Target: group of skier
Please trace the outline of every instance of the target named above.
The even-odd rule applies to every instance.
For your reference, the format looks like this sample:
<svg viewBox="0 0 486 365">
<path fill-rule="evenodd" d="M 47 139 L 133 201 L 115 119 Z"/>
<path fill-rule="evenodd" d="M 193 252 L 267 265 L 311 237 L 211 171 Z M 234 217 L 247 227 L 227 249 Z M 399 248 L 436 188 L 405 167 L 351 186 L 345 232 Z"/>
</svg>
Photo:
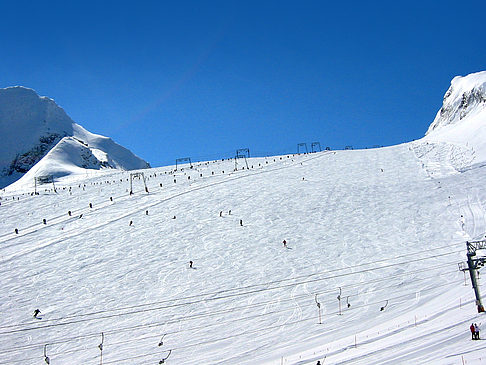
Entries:
<svg viewBox="0 0 486 365">
<path fill-rule="evenodd" d="M 480 329 L 477 323 L 472 323 L 470 327 L 470 329 L 472 336 L 472 340 L 480 340 Z"/>
</svg>

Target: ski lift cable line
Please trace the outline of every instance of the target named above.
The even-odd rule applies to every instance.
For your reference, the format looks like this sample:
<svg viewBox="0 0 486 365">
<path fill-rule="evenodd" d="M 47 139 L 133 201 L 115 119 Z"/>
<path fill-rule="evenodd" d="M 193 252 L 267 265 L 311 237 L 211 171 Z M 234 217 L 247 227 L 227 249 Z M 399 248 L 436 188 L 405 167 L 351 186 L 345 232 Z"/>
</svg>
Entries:
<svg viewBox="0 0 486 365">
<path fill-rule="evenodd" d="M 167 332 L 166 335 L 170 334 L 174 334 L 197 330 L 205 329 L 209 327 L 219 326 L 232 323 L 234 324 L 234 319 L 226 321 L 209 324 L 205 324 L 201 326 Z M 160 334 L 159 334 L 135 338 L 129 340 L 125 340 L 116 342 L 107 342 L 105 346 L 113 346 L 132 343 L 137 343 L 144 340 L 160 338 Z M 278 310 L 255 315 L 248 317 L 237 318 L 239 320 L 249 320 L 293 310 L 293 308 L 287 308 L 284 310 Z M 5 351 L 1 352 L 2 355 L 31 349 L 44 347 L 46 343 L 29 345 L 22 347 L 18 347 L 9 351 Z M 56 353 L 57 355 L 77 352 L 86 351 L 86 347 L 64 351 Z M 57 341 L 51 342 L 50 340 L 49 345 L 53 346 L 75 341 L 71 339 L 66 340 Z M 99 337 L 99 333 L 76 337 L 75 340 L 85 339 Z M 158 327 L 167 323 L 158 324 L 154 325 L 149 325 L 142 328 Z M 24 359 L 27 360 L 36 360 L 34 359 Z M 110 333 L 103 332 L 106 334 L 112 334 Z"/>
<path fill-rule="evenodd" d="M 277 299 L 270 301 L 255 303 L 223 310 L 206 313 L 192 314 L 194 315 L 159 322 L 141 325 L 131 326 L 119 329 L 104 331 L 105 334 L 112 334 L 121 333 L 137 329 L 155 327 L 167 324 L 177 323 L 183 320 L 190 320 L 211 317 L 217 315 L 225 314 L 241 310 L 256 308 L 276 303 L 280 304 L 293 301 L 296 299 L 309 299 L 309 293 L 304 293 L 289 299 Z M 82 335 L 62 340 L 52 340 L 48 342 L 52 345 L 75 341 L 81 339 L 100 336 L 98 332 L 95 333 Z M 381 287 L 377 290 L 368 291 L 361 293 L 350 294 L 346 297 L 356 297 L 370 295 L 391 288 L 398 286 L 396 285 L 393 285 L 385 287 Z M 26 349 L 45 345 L 43 344 L 33 344 L 21 347 L 17 347 L 17 349 Z M 438 276 L 435 274 L 431 276 L 418 279 L 414 277 L 414 282 L 430 279 L 430 278 Z M 373 280 L 372 282 L 388 280 L 394 276 L 389 276 L 385 278 Z M 315 293 L 319 295 L 332 292 L 336 290 L 327 290 L 325 291 Z M 329 300 L 322 302 L 321 300 L 321 304 L 330 304 L 335 302 L 335 300 Z M 291 310 L 295 308 L 295 306 L 282 309 L 282 311 Z M 445 274 L 455 273 L 458 271 L 456 270 L 444 273 Z M 396 277 L 406 275 L 402 273 L 403 274 L 395 275 Z M 247 319 L 244 316 L 241 320 Z M 446 285 L 450 284 L 452 282 L 448 282 Z M 2 354 L 6 351 L 2 351 L 0 354 Z M 461 278 L 458 282 L 462 282 Z M 422 289 L 423 291 L 428 289 Z"/>
<path fill-rule="evenodd" d="M 229 294 L 205 299 L 201 299 L 193 301 L 149 308 L 133 310 L 122 313 L 115 313 L 93 318 L 74 319 L 87 316 L 89 314 L 80 315 L 69 322 L 55 323 L 32 327 L 27 327 L 0 332 L 0 335 L 39 329 L 62 326 L 90 321 L 110 318 L 147 312 L 193 304 L 236 297 L 284 288 L 292 287 L 297 285 L 326 280 L 369 272 L 391 267 L 397 265 L 401 265 L 421 261 L 429 259 L 453 254 L 457 252 L 451 252 L 440 255 L 437 255 L 433 257 L 422 258 L 383 266 L 369 269 L 329 276 L 322 278 L 307 280 L 299 282 L 266 288 L 259 289 L 240 293 Z M 50 320 L 52 321 L 57 320 L 57 321 L 65 319 L 66 317 L 55 319 Z M 102 313 L 107 313 L 114 312 L 109 310 Z M 20 325 L 11 325 L 15 327 Z M 173 301 L 176 299 L 172 299 L 169 301 Z M 424 271 L 425 269 L 420 270 Z"/>
<path fill-rule="evenodd" d="M 105 334 L 118 334 L 129 331 L 157 327 L 169 324 L 180 323 L 181 320 L 187 320 L 205 318 L 220 314 L 224 314 L 232 312 L 239 308 L 233 308 L 217 312 L 213 312 L 195 315 L 190 318 L 186 317 L 181 317 L 167 321 L 142 325 L 133 326 L 114 330 L 104 331 Z M 66 343 L 89 338 L 99 337 L 99 332 L 93 334 L 77 336 L 69 339 L 49 341 L 49 345 L 54 345 Z M 291 306 L 276 311 L 255 315 L 248 317 L 242 317 L 237 320 L 242 321 L 264 316 L 281 313 L 294 310 L 296 306 Z M 173 334 L 206 328 L 210 326 L 221 325 L 225 323 L 234 323 L 234 319 L 226 322 L 218 322 L 212 325 L 205 324 L 204 326 L 198 327 L 192 327 L 180 330 L 167 332 L 166 334 Z M 15 352 L 28 349 L 43 347 L 44 343 L 40 344 L 33 344 L 0 352 L 3 354 Z M 462 282 L 462 279 L 455 282 L 448 282 L 439 286 L 435 285 L 431 288 L 425 288 L 420 290 L 420 292 L 436 288 Z M 264 305 L 269 303 L 260 303 L 240 308 L 245 309 Z M 136 340 L 127 340 L 125 341 L 112 343 L 109 345 L 115 345 L 133 342 Z M 296 298 L 289 298 L 289 299 L 278 301 L 279 300 L 273 301 L 282 303 L 292 301 Z M 135 339 L 138 341 L 148 338 L 153 338 L 159 336 L 159 334 L 156 336 L 151 336 Z M 335 302 L 335 300 L 329 300 L 320 303 L 324 304 L 331 304 Z M 406 294 L 407 296 L 418 292 L 415 290 Z M 353 294 L 349 296 L 359 296 L 363 294 Z M 309 295 L 305 295 L 306 299 L 308 299 Z M 380 291 L 387 288 L 380 288 Z"/>
<path fill-rule="evenodd" d="M 183 320 L 190 320 L 208 317 L 233 312 L 239 309 L 246 309 L 259 307 L 277 303 L 279 304 L 293 301 L 296 299 L 308 299 L 310 294 L 301 294 L 293 298 L 283 299 L 276 299 L 271 301 L 255 303 L 252 304 L 219 311 L 215 311 L 208 313 L 197 314 L 187 317 L 180 317 L 167 321 L 153 323 L 141 325 L 131 326 L 119 329 L 104 331 L 106 335 L 117 334 L 138 329 L 158 327 L 160 326 L 179 322 Z M 49 345 L 55 345 L 73 342 L 78 340 L 99 337 L 99 333 L 86 334 L 73 337 L 66 339 L 49 340 Z M 14 349 L 0 351 L 0 355 L 30 349 L 43 347 L 46 343 L 38 343 L 17 347 Z M 260 317 L 296 309 L 294 306 L 275 311 L 269 312 L 248 317 L 241 317 L 237 320 L 248 320 L 256 317 Z M 358 297 L 372 294 L 395 287 L 395 285 L 385 287 L 381 287 L 377 290 L 367 291 L 363 293 L 358 293 L 347 295 L 347 297 Z M 372 283 L 387 280 L 391 278 L 407 275 L 410 273 L 405 274 L 401 274 L 373 280 L 366 283 Z M 414 282 L 435 278 L 437 274 L 419 279 L 414 278 Z M 336 291 L 334 290 L 326 290 L 315 294 L 320 295 Z M 334 298 L 333 300 L 321 301 L 321 304 L 331 304 L 335 302 Z M 217 322 L 214 325 L 221 325 L 225 323 L 234 323 L 234 319 L 226 322 Z M 178 333 L 187 331 L 186 329 L 183 330 L 169 332 L 171 334 Z M 458 270 L 442 273 L 447 274 L 456 273 Z M 111 343 L 111 345 L 126 343 L 125 341 L 121 342 Z M 206 328 L 213 325 L 206 325 L 196 329 Z M 137 339 L 142 340 L 146 338 L 153 338 L 153 336 L 142 338 Z M 354 286 L 362 286 L 362 283 L 353 285 Z M 453 283 L 449 281 L 446 285 Z M 462 279 L 458 281 L 462 283 Z M 420 291 L 425 291 L 425 288 Z M 434 285 L 434 288 L 438 286 Z"/>
<path fill-rule="evenodd" d="M 315 321 L 315 318 L 305 318 L 294 321 L 280 324 L 258 329 L 246 331 L 231 335 L 215 339 L 208 340 L 181 346 L 177 347 L 170 348 L 170 350 L 174 352 L 185 349 L 190 348 L 197 347 L 222 341 L 228 340 L 234 338 L 256 333 L 261 333 L 262 331 L 271 330 L 309 321 Z M 149 354 L 142 354 L 135 357 L 121 359 L 104 362 L 104 364 L 110 364 L 119 363 L 143 357 L 153 356 L 155 354 L 151 353 Z M 384 300 L 376 302 L 354 307 L 353 310 L 360 309 L 376 305 L 382 304 Z M 407 294 L 387 299 L 390 301 L 402 298 L 411 294 Z M 338 312 L 332 312 L 325 315 L 328 316 L 338 314 Z M 403 302 L 398 302 L 399 305 Z"/>
<path fill-rule="evenodd" d="M 229 323 L 233 323 L 236 321 L 234 319 L 232 320 L 215 323 L 211 325 L 206 324 L 201 326 L 191 327 L 183 329 L 172 331 L 167 331 L 165 335 L 169 335 L 197 330 L 204 329 L 211 326 L 223 325 Z M 265 316 L 287 312 L 295 309 L 295 306 L 291 306 L 283 309 L 265 313 L 255 315 L 248 317 L 244 317 L 238 318 L 238 321 L 251 320 L 251 319 L 260 318 Z M 161 336 L 158 334 L 156 335 L 148 336 L 144 338 L 139 338 L 135 340 L 127 340 L 111 343 L 109 345 L 119 345 L 124 344 L 131 343 L 142 340 L 152 338 L 157 338 Z M 455 283 L 461 283 L 463 280 L 456 280 L 458 281 L 444 283 L 440 285 L 435 285 L 431 288 L 421 289 L 420 292 L 445 286 L 448 286 Z M 416 294 L 419 291 L 415 290 L 400 295 L 403 296 L 408 296 Z M 334 304 L 336 300 L 329 300 L 324 302 L 321 302 L 321 304 Z M 381 301 L 376 303 L 383 303 L 384 300 Z M 292 301 L 289 299 L 285 301 Z M 357 308 L 362 307 L 358 305 Z"/>
<path fill-rule="evenodd" d="M 277 166 L 279 167 L 265 169 L 265 171 L 257 171 L 243 175 L 242 175 L 214 183 L 199 187 L 199 189 L 202 188 L 209 187 L 215 185 L 217 185 L 239 179 L 250 177 L 254 175 L 280 170 L 299 165 L 303 160 L 304 162 L 319 158 L 329 154 L 329 152 L 327 152 L 320 155 L 304 158 L 302 158 L 302 161 L 295 161 L 294 163 L 284 166 Z M 199 190 L 197 189 L 191 189 L 182 193 L 185 193 L 190 192 L 194 190 Z M 120 196 L 126 198 L 126 196 L 124 195 Z M 161 203 L 160 201 L 156 204 Z M 164 199 L 162 202 L 166 201 Z"/>
<path fill-rule="evenodd" d="M 106 204 L 106 199 L 102 199 L 97 203 L 94 204 L 98 207 L 96 210 L 103 208 L 111 204 Z M 278 170 L 282 168 L 290 167 L 298 164 L 296 163 L 289 166 L 285 166 L 283 167 L 279 166 L 278 168 L 266 169 L 266 171 L 260 171 L 256 173 L 261 173 L 271 171 Z M 35 224 L 22 228 L 21 231 L 29 230 L 38 227 L 40 228 L 44 226 L 38 224 Z M 66 216 L 62 214 L 53 217 L 49 217 L 48 220 L 52 221 L 60 219 Z M 130 198 L 125 195 L 127 194 L 123 194 L 114 197 L 118 200 L 120 199 L 127 200 Z M 11 233 L 6 233 L 4 234 L 0 234 L 0 242 L 7 241 L 1 239 L 5 237 L 11 236 Z M 84 209 L 77 211 L 77 214 L 92 211 L 92 210 L 84 208 Z M 20 237 L 33 232 L 27 232 L 22 235 L 11 237 L 6 240 Z M 323 156 L 314 156 L 303 160 L 307 161 L 316 158 Z M 63 223 L 70 219 L 65 219 L 60 222 L 56 222 L 56 224 Z M 254 174 L 248 174 L 244 176 L 238 176 L 241 178 L 249 176 Z M 121 175 L 124 177 L 126 175 Z M 224 182 L 229 180 L 225 180 Z M 301 161 L 297 162 L 300 163 Z"/>
<path fill-rule="evenodd" d="M 260 332 L 264 330 L 273 328 L 280 327 L 309 320 L 308 318 L 303 320 L 298 320 L 291 323 L 284 323 L 275 326 L 249 331 L 242 333 L 225 337 L 223 338 L 205 341 L 188 345 L 172 348 L 169 350 L 171 351 L 194 347 L 221 341 L 232 338 L 247 334 L 256 332 Z M 148 354 L 143 354 L 128 358 L 124 358 L 123 360 L 118 360 L 118 362 L 128 360 L 155 355 L 152 353 Z M 382 304 L 383 300 L 378 302 L 365 304 L 360 306 L 357 306 L 353 309 L 358 309 L 368 307 L 373 305 Z M 138 338 L 138 339 L 114 343 L 112 345 L 118 344 L 129 343 L 135 343 L 140 341 L 142 339 Z M 401 295 L 400 296 L 388 299 L 390 301 L 414 294 L 417 292 L 415 291 L 410 293 Z M 70 353 L 75 351 L 68 351 L 66 352 L 58 353 L 55 355 L 60 355 Z M 339 313 L 337 312 L 325 314 L 328 316 Z M 400 304 L 405 302 L 400 302 L 394 302 L 394 304 Z M 152 336 L 152 338 L 158 338 L 161 336 L 157 335 L 158 336 Z M 77 349 L 80 351 L 84 351 L 87 349 Z M 34 360 L 33 358 L 26 360 Z M 115 362 L 114 360 L 109 363 Z"/>
<path fill-rule="evenodd" d="M 245 318 L 246 317 L 239 318 L 239 320 L 251 319 L 253 317 L 261 317 L 266 316 L 270 314 L 274 314 L 279 313 L 290 311 L 296 309 L 293 307 L 291 307 L 270 313 L 266 313 L 258 315 Z M 9 353 L 16 352 L 30 348 L 41 347 L 45 344 L 40 344 L 35 346 L 30 345 L 23 348 L 16 348 L 9 351 L 4 351 L 1 353 Z M 209 326 L 207 325 L 200 327 L 194 327 L 187 329 L 177 331 L 167 332 L 167 334 L 173 334 L 182 332 L 186 332 L 192 330 L 196 330 L 206 328 Z M 133 342 L 140 341 L 147 338 L 154 338 L 154 336 L 150 336 L 143 338 L 139 338 L 135 340 L 131 340 L 113 343 L 109 344 L 111 346 L 119 344 L 129 343 Z M 64 343 L 69 342 L 74 339 L 59 341 L 59 343 Z M 145 328 L 156 327 L 153 325 L 146 325 L 144 326 L 140 326 Z M 79 336 L 76 339 L 89 338 L 86 334 L 85 336 Z M 59 344 L 52 341 L 49 341 L 50 346 L 51 345 Z M 99 332 L 95 334 L 91 336 L 91 338 L 99 336 Z M 420 291 L 425 291 L 436 288 L 436 286 L 429 289 L 423 289 Z M 156 325 L 159 326 L 167 324 L 165 323 L 160 323 Z M 213 325 L 220 325 L 224 324 L 220 322 Z M 176 323 L 180 320 L 175 320 L 171 323 Z M 335 301 L 329 301 L 325 303 L 332 303 Z M 78 349 L 83 352 L 85 349 L 84 347 L 83 349 Z M 416 293 L 416 291 L 412 291 L 410 294 Z M 452 283 L 447 283 L 444 285 L 449 285 Z M 457 281 L 462 283 L 462 280 Z M 121 332 L 115 332 L 120 334 Z M 234 322 L 233 320 L 229 322 Z M 155 336 L 156 337 L 160 335 Z"/>
<path fill-rule="evenodd" d="M 110 346 L 128 345 L 138 343 L 145 340 L 155 340 L 161 336 L 158 334 L 156 335 L 151 335 L 143 337 L 139 337 L 139 338 L 110 343 Z M 209 327 L 220 325 L 224 325 L 228 323 L 234 323 L 234 321 L 225 321 L 227 322 L 216 323 L 208 325 L 189 328 L 166 333 L 167 335 L 171 335 L 183 332 L 197 331 Z M 273 312 L 269 313 L 266 313 L 258 315 L 252 316 L 252 319 L 262 317 L 268 316 L 270 314 L 276 314 Z M 288 308 L 285 310 L 278 311 L 275 313 L 282 313 L 294 310 L 294 308 Z M 401 304 L 406 302 L 402 301 L 400 302 L 394 302 L 394 304 Z M 416 294 L 415 290 L 414 292 L 407 294 L 410 295 Z M 184 348 L 182 347 L 178 348 L 171 348 L 174 350 Z M 357 308 L 361 308 L 365 306 L 357 306 Z M 238 319 L 238 321 L 246 319 L 244 318 Z M 200 335 L 204 338 L 204 333 Z M 262 329 L 257 330 L 262 332 Z M 80 352 L 84 349 L 79 349 Z M 383 301 L 377 304 L 383 303 Z M 325 315 L 330 315 L 329 313 Z"/>
<path fill-rule="evenodd" d="M 212 325 L 207 325 L 195 327 L 192 327 L 176 331 L 166 332 L 166 334 L 174 334 L 207 328 L 209 326 L 221 325 L 224 324 L 220 322 Z M 110 346 L 138 342 L 145 339 L 160 337 L 160 333 L 156 335 L 150 336 L 111 343 Z M 262 317 L 271 314 L 283 313 L 295 309 L 295 307 L 291 307 L 269 313 L 266 313 L 253 316 L 251 317 Z M 403 294 L 397 297 L 386 299 L 388 301 L 394 300 L 403 297 L 412 295 L 417 293 L 417 289 L 413 291 Z M 352 309 L 356 309 L 366 307 L 377 304 L 382 304 L 385 299 L 372 303 L 356 306 Z M 65 351 L 56 353 L 58 355 L 76 352 L 86 351 L 86 347 L 81 349 Z M 45 343 L 37 345 L 23 348 L 23 350 L 41 347 L 45 346 Z M 5 354 L 17 352 L 22 348 L 16 348 L 9 351 L 1 352 Z M 77 339 L 85 339 L 91 337 L 99 337 L 99 333 L 88 336 L 80 337 Z M 49 345 L 52 345 L 70 342 L 72 341 L 64 340 L 66 341 L 54 342 L 49 342 Z M 446 286 L 451 284 L 449 282 L 438 286 L 436 285 L 430 289 L 434 289 L 438 287 Z M 155 325 L 141 325 L 140 328 L 148 328 L 155 327 Z M 172 320 L 171 323 L 177 323 L 180 321 L 179 320 Z M 327 301 L 326 304 L 334 303 L 334 301 Z M 339 313 L 328 313 L 326 316 Z M 166 323 L 157 324 L 157 326 L 168 324 Z M 419 291 L 424 291 L 428 289 L 423 289 Z M 240 318 L 240 320 L 245 320 L 245 318 Z M 234 323 L 234 320 L 228 322 Z M 459 280 L 458 283 L 463 281 Z M 399 302 L 400 305 L 403 302 Z"/>
<path fill-rule="evenodd" d="M 252 330 L 241 333 L 240 334 L 227 336 L 223 338 L 213 340 L 209 340 L 202 343 L 193 344 L 185 345 L 178 347 L 173 347 L 172 350 L 174 351 L 186 348 L 188 348 L 214 342 L 218 342 L 224 340 L 239 336 L 252 333 L 259 332 L 280 327 L 294 324 L 310 320 L 315 321 L 315 318 L 308 318 L 290 322 L 289 322 L 269 327 Z M 378 306 L 383 303 L 386 299 L 378 301 L 361 305 L 354 306 L 354 308 L 348 310 L 354 310 L 366 308 L 372 306 Z M 417 292 L 413 290 L 413 292 L 402 294 L 398 296 L 387 299 L 395 304 L 401 304 L 404 302 L 394 302 L 396 300 L 413 295 Z M 336 311 L 337 312 L 333 312 L 325 314 L 327 317 L 336 315 L 340 312 Z"/>
<path fill-rule="evenodd" d="M 442 248 L 449 248 L 449 245 L 435 248 L 403 255 L 385 259 L 378 260 L 368 263 L 364 263 L 352 266 L 310 274 L 292 278 L 273 281 L 267 283 L 255 284 L 239 288 L 228 289 L 216 292 L 199 294 L 180 298 L 174 298 L 167 300 L 141 304 L 118 308 L 106 309 L 94 312 L 56 318 L 44 321 L 44 323 L 64 320 L 96 315 L 101 314 L 118 311 L 128 310 L 161 304 L 178 300 L 185 300 L 195 298 L 199 298 L 202 296 L 212 296 L 238 290 L 249 289 L 255 287 L 268 285 L 303 278 L 344 270 L 370 265 L 377 263 L 410 256 L 414 256 L 421 253 Z M 8 325 L 4 326 L 0 326 L 0 329 L 14 328 L 19 325 Z M 462 252 L 464 250 L 448 252 L 445 255 Z M 424 259 L 432 258 L 443 255 L 437 255 L 433 257 L 428 257 Z M 218 299 L 220 298 L 210 298 L 207 300 Z M 289 284 L 292 285 L 297 285 L 301 283 Z M 242 293 L 239 295 L 245 295 L 248 293 Z M 360 273 L 363 271 L 355 272 L 356 273 Z M 324 280 L 329 278 L 324 278 Z"/>
<path fill-rule="evenodd" d="M 294 321 L 257 329 L 246 331 L 231 335 L 220 338 L 208 340 L 172 348 L 167 350 L 175 351 L 190 348 L 201 346 L 218 342 L 246 335 L 257 333 L 261 333 L 262 331 L 271 330 L 309 321 L 314 321 L 314 318 L 305 318 Z M 116 364 L 128 361 L 150 356 L 154 357 L 157 355 L 153 352 L 145 354 L 142 354 L 130 357 L 126 357 L 122 359 L 112 360 L 108 361 L 104 361 L 104 364 Z M 382 304 L 383 300 L 375 303 L 371 303 L 361 306 L 357 306 L 352 309 L 358 309 L 369 306 Z M 401 295 L 401 296 L 389 299 L 390 300 L 401 298 L 406 295 Z M 12 361 L 4 364 L 10 364 L 17 361 Z M 327 314 L 328 316 L 333 314 L 337 314 L 337 312 Z M 27 359 L 30 360 L 34 360 L 38 358 Z M 62 355 L 62 352 L 55 355 Z M 26 359 L 21 360 L 25 361 Z"/>
<path fill-rule="evenodd" d="M 221 341 L 240 336 L 244 335 L 276 328 L 294 324 L 302 322 L 312 320 L 316 320 L 313 318 L 308 318 L 286 323 L 258 329 L 248 331 L 234 335 L 227 336 L 222 338 L 211 340 L 193 344 L 185 345 L 178 347 L 174 347 L 170 349 L 173 351 L 175 351 L 183 349 Z M 371 303 L 367 303 L 362 305 L 354 306 L 354 308 L 348 310 L 354 310 L 366 308 L 372 306 L 378 306 L 383 303 L 385 299 Z M 394 304 L 400 304 L 404 303 L 403 301 L 399 302 L 394 301 L 414 294 L 418 291 L 414 291 L 409 293 L 408 293 L 386 299 Z M 328 313 L 324 316 L 331 316 L 339 314 L 338 310 L 335 312 Z M 450 283 L 447 283 L 436 287 L 450 285 Z"/>
<path fill-rule="evenodd" d="M 55 327 L 63 326 L 91 321 L 104 319 L 122 316 L 149 312 L 164 309 L 205 302 L 237 297 L 245 295 L 263 292 L 269 290 L 273 290 L 290 287 L 297 285 L 326 280 L 341 277 L 369 272 L 385 268 L 396 265 L 397 264 L 393 264 L 370 269 L 330 276 L 323 278 L 304 281 L 298 283 L 288 284 L 276 287 L 260 289 L 244 293 L 238 293 L 217 297 L 170 305 L 153 308 L 134 310 L 130 312 L 111 314 L 100 317 L 80 319 L 69 321 L 70 322 L 55 323 L 32 327 L 16 328 L 1 332 L 0 335 L 36 330 Z M 400 264 L 405 264 L 425 260 L 423 259 L 417 259 L 399 263 Z M 426 271 L 424 268 L 419 271 Z M 405 275 L 410 273 L 401 273 Z M 443 254 L 444 256 L 448 254 Z"/>
<path fill-rule="evenodd" d="M 278 167 L 261 171 L 256 171 L 230 178 L 200 186 L 194 187 L 181 192 L 176 193 L 170 196 L 166 197 L 140 208 L 136 208 L 132 211 L 121 213 L 123 214 L 105 222 L 103 222 L 94 227 L 90 227 L 82 232 L 77 232 L 43 244 L 42 247 L 63 242 L 68 239 L 89 231 L 106 226 L 112 223 L 128 217 L 159 205 L 168 201 L 193 192 L 213 187 L 219 185 L 250 177 L 256 175 L 267 173 L 292 167 L 301 162 L 296 162 L 290 165 Z M 21 237 L 16 235 L 0 242 L 5 242 L 9 240 Z M 24 234 L 22 236 L 35 232 L 39 229 L 44 229 L 43 224 L 38 229 Z M 326 154 L 308 158 L 306 161 L 313 159 L 320 158 Z M 10 257 L 0 262 L 1 263 L 5 263 L 13 259 Z M 72 218 L 68 218 L 61 222 L 56 222 L 57 225 L 63 223 Z M 17 255 L 12 257 L 18 257 Z"/>
</svg>

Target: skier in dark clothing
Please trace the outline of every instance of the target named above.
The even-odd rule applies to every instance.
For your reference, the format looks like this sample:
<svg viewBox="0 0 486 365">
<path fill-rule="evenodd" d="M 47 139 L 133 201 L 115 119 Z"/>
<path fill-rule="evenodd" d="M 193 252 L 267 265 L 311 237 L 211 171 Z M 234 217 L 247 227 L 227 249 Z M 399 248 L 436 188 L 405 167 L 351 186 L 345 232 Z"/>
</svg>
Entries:
<svg viewBox="0 0 486 365">
<path fill-rule="evenodd" d="M 287 241 L 285 240 L 283 240 L 283 247 L 286 248 L 287 248 Z"/>
<path fill-rule="evenodd" d="M 475 340 L 476 338 L 476 334 L 475 334 L 476 332 L 475 327 L 473 322 L 470 327 L 470 329 L 472 336 L 472 340 Z"/>
<path fill-rule="evenodd" d="M 34 310 L 33 317 L 37 319 L 38 314 L 42 313 L 41 312 L 39 309 L 35 309 L 37 310 Z"/>
<path fill-rule="evenodd" d="M 191 261 L 193 260 L 189 261 L 189 267 L 192 268 L 193 268 L 193 261 Z"/>
</svg>

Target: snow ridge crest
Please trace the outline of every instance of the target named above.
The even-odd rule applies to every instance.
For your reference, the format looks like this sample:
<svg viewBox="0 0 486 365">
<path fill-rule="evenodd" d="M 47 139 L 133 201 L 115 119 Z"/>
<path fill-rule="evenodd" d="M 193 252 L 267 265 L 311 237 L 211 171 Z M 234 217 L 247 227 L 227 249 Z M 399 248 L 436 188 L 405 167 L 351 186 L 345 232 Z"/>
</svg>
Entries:
<svg viewBox="0 0 486 365">
<path fill-rule="evenodd" d="M 486 71 L 466 75 L 465 77 L 457 76 L 452 80 L 449 88 L 445 94 L 443 100 L 443 104 L 429 128 L 425 135 L 427 135 L 444 127 L 450 125 L 458 124 L 469 116 L 473 116 L 486 109 Z"/>
</svg>

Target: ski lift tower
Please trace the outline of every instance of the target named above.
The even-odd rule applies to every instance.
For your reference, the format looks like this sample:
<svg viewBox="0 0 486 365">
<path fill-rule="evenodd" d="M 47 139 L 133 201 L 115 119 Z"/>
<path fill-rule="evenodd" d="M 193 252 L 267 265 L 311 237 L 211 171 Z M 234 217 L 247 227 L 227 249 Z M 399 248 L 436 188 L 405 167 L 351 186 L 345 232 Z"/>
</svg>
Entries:
<svg viewBox="0 0 486 365">
<path fill-rule="evenodd" d="M 247 169 L 249 169 L 249 166 L 247 160 L 250 156 L 250 153 L 248 148 L 244 148 L 242 149 L 238 149 L 236 150 L 235 161 L 235 171 L 239 169 L 237 168 L 238 164 L 238 160 L 242 158 L 244 159 Z"/>
<path fill-rule="evenodd" d="M 133 193 L 133 180 L 136 179 L 142 180 L 144 185 L 145 191 L 145 192 L 149 193 L 146 183 L 146 180 L 143 172 L 138 172 L 134 173 L 131 173 L 130 176 L 130 195 L 134 194 Z"/>
<path fill-rule="evenodd" d="M 477 270 L 486 264 L 486 256 L 477 256 L 477 251 L 482 250 L 486 250 L 486 239 L 481 241 L 470 241 L 466 242 L 467 250 L 467 266 L 463 263 L 459 263 L 459 269 L 464 272 L 469 271 L 470 276 L 473 289 L 475 293 L 477 309 L 479 313 L 485 312 L 484 306 L 483 306 L 477 280 Z"/>
<path fill-rule="evenodd" d="M 320 142 L 312 142 L 311 147 L 311 149 L 312 153 L 317 152 L 321 152 L 321 147 Z M 316 150 L 314 150 L 314 147 L 316 147 Z M 318 146 L 318 151 L 317 149 Z"/>
<path fill-rule="evenodd" d="M 300 148 L 303 147 L 305 148 L 305 153 L 308 153 L 307 143 L 298 143 L 297 146 L 297 154 L 300 154 Z"/>
<path fill-rule="evenodd" d="M 34 177 L 34 194 L 37 195 L 37 187 L 38 183 L 40 185 L 52 183 L 54 191 L 55 192 L 56 192 L 56 188 L 54 183 L 54 179 L 52 175 L 46 175 L 42 176 L 38 176 Z"/>
<path fill-rule="evenodd" d="M 176 159 L 176 166 L 175 170 L 177 171 L 178 165 L 180 163 L 189 162 L 191 170 L 193 167 L 190 157 L 186 157 L 184 158 L 180 158 Z"/>
</svg>

